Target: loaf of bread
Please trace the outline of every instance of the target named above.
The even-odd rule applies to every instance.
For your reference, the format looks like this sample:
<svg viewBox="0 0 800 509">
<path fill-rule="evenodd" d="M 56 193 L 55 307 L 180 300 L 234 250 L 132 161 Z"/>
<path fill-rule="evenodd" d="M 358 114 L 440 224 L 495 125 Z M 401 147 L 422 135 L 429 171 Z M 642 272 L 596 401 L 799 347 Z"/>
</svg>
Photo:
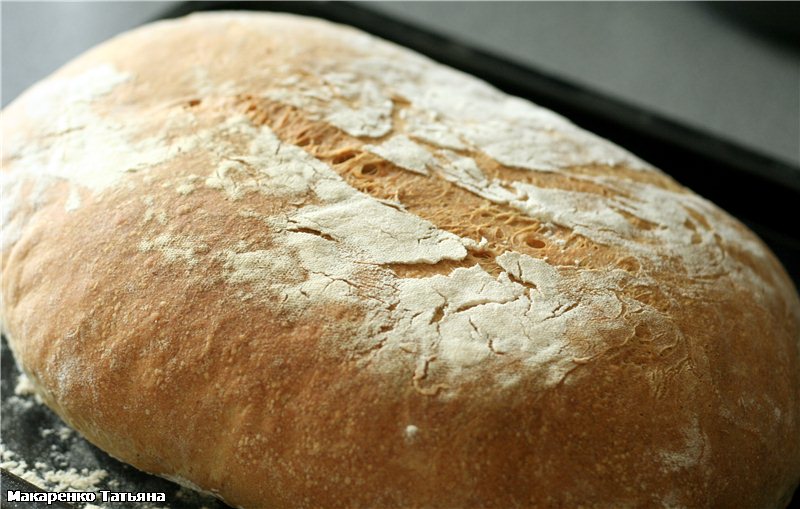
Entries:
<svg viewBox="0 0 800 509">
<path fill-rule="evenodd" d="M 546 110 L 401 48 L 349 28 L 288 15 L 217 13 L 152 24 L 120 36 L 83 55 L 23 94 L 3 112 L 2 324 L 17 359 L 48 406 L 93 443 L 135 467 L 211 493 L 244 508 L 761 508 L 785 506 L 800 478 L 800 300 L 780 263 L 756 236 L 727 214 L 634 156 Z"/>
</svg>

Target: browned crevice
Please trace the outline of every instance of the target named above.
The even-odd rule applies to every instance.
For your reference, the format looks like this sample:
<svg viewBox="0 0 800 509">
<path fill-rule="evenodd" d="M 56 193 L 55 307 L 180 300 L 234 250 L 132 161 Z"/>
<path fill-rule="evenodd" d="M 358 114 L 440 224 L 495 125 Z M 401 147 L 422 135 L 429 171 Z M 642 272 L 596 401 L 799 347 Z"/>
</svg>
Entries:
<svg viewBox="0 0 800 509">
<path fill-rule="evenodd" d="M 614 208 L 614 210 L 625 218 L 631 225 L 640 230 L 651 230 L 659 227 L 659 225 L 650 221 L 641 218 L 631 213 L 624 210 L 618 208 Z"/>
<path fill-rule="evenodd" d="M 438 263 L 433 264 L 427 263 L 393 263 L 388 266 L 399 277 L 416 277 L 420 274 L 431 276 L 438 274 L 445 276 L 449 274 L 454 270 L 460 268 L 468 268 L 476 265 L 480 265 L 494 276 L 498 275 L 502 270 L 499 265 L 485 263 L 486 258 L 494 258 L 494 255 L 488 252 L 471 252 L 462 260 L 443 260 Z"/>
<path fill-rule="evenodd" d="M 706 231 L 711 230 L 711 227 L 706 219 L 703 215 L 692 208 L 688 206 L 684 206 L 684 208 L 694 221 L 695 225 L 692 225 L 692 230 L 696 230 L 696 225 L 699 225 Z"/>
<path fill-rule="evenodd" d="M 430 321 L 430 323 L 436 323 L 441 321 L 444 316 L 444 304 L 443 304 L 439 306 L 434 310 L 434 313 Z"/>
<path fill-rule="evenodd" d="M 621 166 L 610 167 L 602 165 L 587 165 L 564 168 L 558 173 L 533 172 L 529 170 L 504 166 L 485 154 L 480 153 L 471 155 L 481 167 L 488 177 L 508 181 L 517 181 L 530 183 L 542 187 L 557 187 L 564 188 L 568 186 L 571 190 L 600 194 L 604 196 L 612 196 L 625 195 L 622 191 L 599 183 L 580 179 L 581 176 L 613 176 L 620 179 L 650 184 L 676 192 L 683 192 L 687 190 L 664 173 L 658 172 L 637 170 Z"/>
<path fill-rule="evenodd" d="M 533 283 L 524 280 L 518 277 L 511 273 L 507 274 L 511 280 L 527 288 L 532 290 L 536 290 L 537 286 Z"/>
<path fill-rule="evenodd" d="M 641 265 L 635 257 L 630 256 L 626 256 L 621 258 L 616 261 L 616 266 L 631 273 L 637 273 L 641 269 Z"/>
<path fill-rule="evenodd" d="M 649 184 L 665 189 L 677 192 L 686 192 L 686 189 L 662 172 L 636 170 L 622 166 L 611 167 L 597 164 L 562 168 L 557 171 L 536 171 L 503 165 L 482 151 L 471 149 L 450 149 L 451 151 L 472 159 L 488 178 L 508 183 L 521 182 L 544 188 L 567 189 L 571 191 L 595 194 L 610 198 L 621 196 L 630 197 L 622 188 L 586 178 L 596 176 L 613 177 L 617 179 Z M 414 139 L 416 143 L 435 151 L 441 147 L 420 139 Z M 399 118 L 394 125 L 402 127 L 403 121 Z"/>
<path fill-rule="evenodd" d="M 255 123 L 269 126 L 282 141 L 302 147 L 310 154 L 334 168 L 351 186 L 378 199 L 400 202 L 407 211 L 431 222 L 442 229 L 479 242 L 484 237 L 487 242 L 481 250 L 473 250 L 463 261 L 443 261 L 436 264 L 392 265 L 392 269 L 401 277 L 421 277 L 437 274 L 446 274 L 458 267 L 470 267 L 477 263 L 490 273 L 497 275 L 502 271 L 494 260 L 498 255 L 511 250 L 546 259 L 557 265 L 575 265 L 576 250 L 565 249 L 565 243 L 550 243 L 554 239 L 579 239 L 580 266 L 595 268 L 613 265 L 616 260 L 609 259 L 605 249 L 563 227 L 543 224 L 510 206 L 491 202 L 436 176 L 430 177 L 405 170 L 363 149 L 364 141 L 348 135 L 339 129 L 324 122 L 308 118 L 303 112 L 294 107 L 265 99 L 245 96 L 238 98 L 237 106 Z M 507 168 L 484 155 L 470 153 L 488 176 L 513 181 L 525 181 L 543 187 L 564 187 L 575 190 L 607 195 L 612 191 L 598 184 L 573 179 L 568 175 L 536 172 Z M 402 100 L 397 100 L 395 110 L 402 107 Z"/>
<path fill-rule="evenodd" d="M 306 233 L 318 236 L 326 240 L 331 241 L 336 241 L 333 237 L 317 230 L 312 229 L 308 228 L 290 228 L 289 231 L 297 232 L 302 233 Z"/>
</svg>

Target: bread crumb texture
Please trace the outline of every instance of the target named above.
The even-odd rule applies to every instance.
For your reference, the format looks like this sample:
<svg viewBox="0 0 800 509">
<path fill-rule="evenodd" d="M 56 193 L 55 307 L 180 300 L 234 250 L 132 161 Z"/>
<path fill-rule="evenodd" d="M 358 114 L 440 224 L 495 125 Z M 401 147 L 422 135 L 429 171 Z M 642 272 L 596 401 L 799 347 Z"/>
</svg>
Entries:
<svg viewBox="0 0 800 509">
<path fill-rule="evenodd" d="M 159 22 L 120 36 L 87 53 L 32 88 L 3 111 L 2 319 L 13 349 L 44 402 L 95 444 L 138 467 L 210 492 L 242 507 L 764 507 L 785 504 L 800 476 L 800 303 L 793 285 L 774 256 L 754 234 L 724 212 L 626 151 L 527 101 L 505 95 L 483 82 L 353 29 L 288 15 L 223 13 Z"/>
</svg>

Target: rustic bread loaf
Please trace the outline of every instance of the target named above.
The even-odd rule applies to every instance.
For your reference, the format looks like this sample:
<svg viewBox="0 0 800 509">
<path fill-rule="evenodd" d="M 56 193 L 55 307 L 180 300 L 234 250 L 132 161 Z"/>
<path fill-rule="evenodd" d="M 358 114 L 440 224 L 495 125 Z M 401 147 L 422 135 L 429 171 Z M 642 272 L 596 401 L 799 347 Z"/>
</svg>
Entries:
<svg viewBox="0 0 800 509">
<path fill-rule="evenodd" d="M 216 494 L 231 504 L 248 508 L 775 507 L 785 505 L 800 477 L 800 302 L 782 266 L 757 237 L 725 213 L 626 151 L 581 130 L 557 115 L 391 44 L 345 27 L 282 14 L 203 14 L 146 26 L 100 45 L 28 91 L 3 112 L 2 323 L 17 359 L 50 407 L 97 446 L 139 468 Z"/>
</svg>

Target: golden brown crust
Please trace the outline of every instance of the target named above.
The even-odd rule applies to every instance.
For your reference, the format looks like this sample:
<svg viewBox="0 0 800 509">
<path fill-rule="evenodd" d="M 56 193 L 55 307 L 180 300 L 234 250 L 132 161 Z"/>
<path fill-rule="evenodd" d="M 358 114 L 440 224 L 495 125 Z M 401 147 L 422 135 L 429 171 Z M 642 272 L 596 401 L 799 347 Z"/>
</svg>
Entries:
<svg viewBox="0 0 800 509">
<path fill-rule="evenodd" d="M 2 118 L 9 211 L 3 226 L 2 317 L 15 355 L 52 408 L 96 445 L 141 469 L 183 480 L 244 507 L 773 507 L 785 502 L 800 478 L 800 302 L 786 274 L 762 242 L 732 218 L 632 156 L 558 119 L 413 55 L 342 27 L 285 15 L 202 15 L 142 28 L 92 50 L 8 107 Z M 481 129 L 485 105 L 497 105 L 495 130 L 515 129 L 522 146 L 507 145 Z M 468 108 L 430 92 L 432 73 L 447 86 L 463 85 Z M 395 87 L 376 76 L 408 81 Z"/>
</svg>

